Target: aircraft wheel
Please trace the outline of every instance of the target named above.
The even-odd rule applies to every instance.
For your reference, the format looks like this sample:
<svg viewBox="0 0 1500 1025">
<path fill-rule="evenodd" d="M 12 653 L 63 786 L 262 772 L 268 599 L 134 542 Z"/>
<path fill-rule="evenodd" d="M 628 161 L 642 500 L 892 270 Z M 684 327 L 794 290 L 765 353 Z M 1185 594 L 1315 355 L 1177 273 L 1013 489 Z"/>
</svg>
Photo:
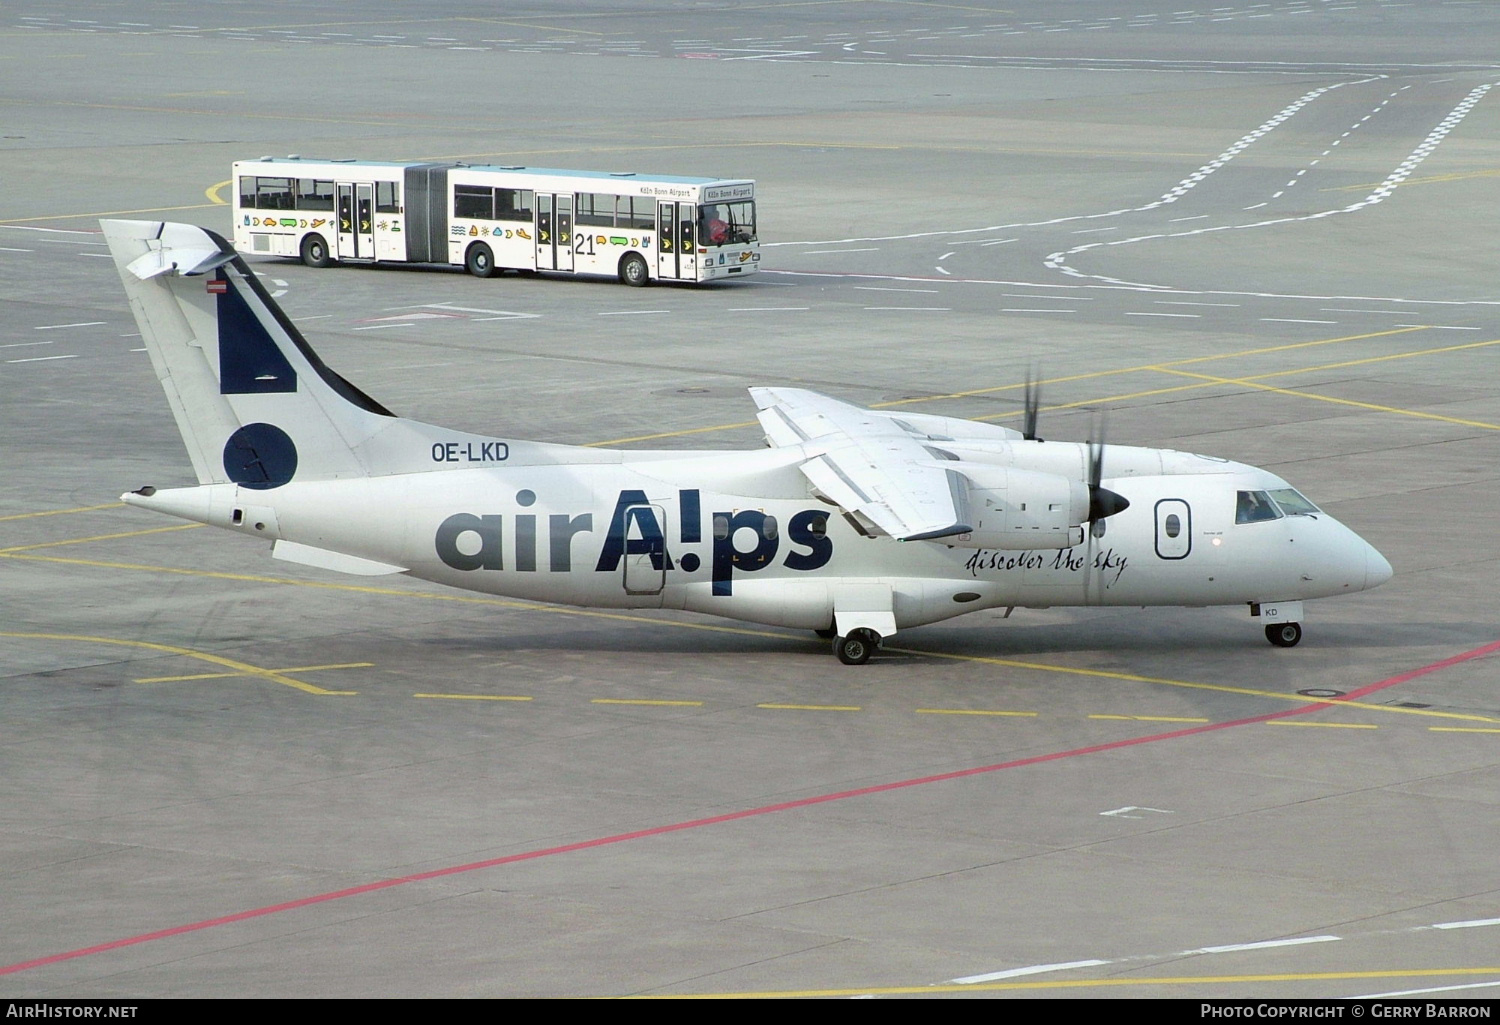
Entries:
<svg viewBox="0 0 1500 1025">
<path fill-rule="evenodd" d="M 470 274 L 478 278 L 487 278 L 494 275 L 495 269 L 492 250 L 483 242 L 470 246 L 466 253 L 465 262 L 466 268 Z"/>
<path fill-rule="evenodd" d="M 327 244 L 323 237 L 317 234 L 309 234 L 303 238 L 300 247 L 300 258 L 305 265 L 314 268 L 325 268 L 332 263 Z"/>
<path fill-rule="evenodd" d="M 619 267 L 619 277 L 622 282 L 633 287 L 642 287 L 650 283 L 649 269 L 645 261 L 639 254 L 630 253 L 621 259 Z"/>
<path fill-rule="evenodd" d="M 1289 648 L 1298 644 L 1302 636 L 1302 629 L 1299 623 L 1280 623 L 1266 626 L 1265 633 L 1269 642 L 1275 646 Z"/>
<path fill-rule="evenodd" d="M 879 643 L 879 635 L 869 629 L 855 629 L 847 636 L 834 639 L 834 652 L 842 663 L 848 665 L 862 665 L 869 661 Z"/>
</svg>

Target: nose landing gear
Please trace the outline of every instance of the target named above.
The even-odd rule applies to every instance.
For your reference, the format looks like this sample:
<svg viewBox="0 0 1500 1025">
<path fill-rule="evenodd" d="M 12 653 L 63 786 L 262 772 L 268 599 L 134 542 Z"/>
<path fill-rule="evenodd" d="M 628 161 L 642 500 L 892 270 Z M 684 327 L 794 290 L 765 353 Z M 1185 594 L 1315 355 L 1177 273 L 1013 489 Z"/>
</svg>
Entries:
<svg viewBox="0 0 1500 1025">
<path fill-rule="evenodd" d="M 1300 623 L 1292 622 L 1283 622 L 1265 626 L 1265 634 L 1270 643 L 1279 647 L 1289 648 L 1298 644 L 1302 636 L 1302 629 Z"/>
</svg>

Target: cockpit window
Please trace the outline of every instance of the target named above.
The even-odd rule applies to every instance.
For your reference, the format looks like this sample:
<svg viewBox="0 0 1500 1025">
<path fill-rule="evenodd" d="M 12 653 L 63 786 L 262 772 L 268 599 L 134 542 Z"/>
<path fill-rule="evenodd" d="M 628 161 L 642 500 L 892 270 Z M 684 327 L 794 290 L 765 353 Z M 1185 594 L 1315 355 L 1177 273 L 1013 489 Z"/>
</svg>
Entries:
<svg viewBox="0 0 1500 1025">
<path fill-rule="evenodd" d="M 1266 491 L 1238 491 L 1235 523 L 1241 524 L 1265 521 L 1280 518 L 1282 514 L 1272 502 Z"/>
<path fill-rule="evenodd" d="M 1293 516 L 1318 514 L 1320 510 L 1297 491 L 1289 488 L 1270 491 L 1270 495 L 1275 502 L 1286 515 Z"/>
</svg>

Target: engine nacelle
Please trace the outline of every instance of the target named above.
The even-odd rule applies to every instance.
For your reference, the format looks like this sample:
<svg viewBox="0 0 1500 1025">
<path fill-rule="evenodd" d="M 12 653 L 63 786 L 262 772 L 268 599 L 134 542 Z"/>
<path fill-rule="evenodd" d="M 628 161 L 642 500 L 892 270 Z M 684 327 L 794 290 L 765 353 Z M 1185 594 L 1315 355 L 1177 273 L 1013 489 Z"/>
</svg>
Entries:
<svg viewBox="0 0 1500 1025">
<path fill-rule="evenodd" d="M 1060 475 L 991 465 L 964 463 L 957 467 L 969 480 L 969 511 L 973 532 L 942 538 L 941 542 L 959 547 L 1010 550 L 1058 549 L 1081 545 L 1090 513 L 1090 493 L 1087 483 Z"/>
</svg>

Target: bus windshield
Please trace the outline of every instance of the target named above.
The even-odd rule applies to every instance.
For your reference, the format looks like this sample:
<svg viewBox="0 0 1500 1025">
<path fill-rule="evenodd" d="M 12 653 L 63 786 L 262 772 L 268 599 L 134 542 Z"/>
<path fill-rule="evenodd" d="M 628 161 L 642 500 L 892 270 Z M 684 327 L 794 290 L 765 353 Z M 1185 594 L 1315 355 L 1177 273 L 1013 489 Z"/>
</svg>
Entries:
<svg viewBox="0 0 1500 1025">
<path fill-rule="evenodd" d="M 756 240 L 755 205 L 753 200 L 704 204 L 700 209 L 698 241 L 700 245 L 719 245 L 751 242 Z"/>
</svg>

